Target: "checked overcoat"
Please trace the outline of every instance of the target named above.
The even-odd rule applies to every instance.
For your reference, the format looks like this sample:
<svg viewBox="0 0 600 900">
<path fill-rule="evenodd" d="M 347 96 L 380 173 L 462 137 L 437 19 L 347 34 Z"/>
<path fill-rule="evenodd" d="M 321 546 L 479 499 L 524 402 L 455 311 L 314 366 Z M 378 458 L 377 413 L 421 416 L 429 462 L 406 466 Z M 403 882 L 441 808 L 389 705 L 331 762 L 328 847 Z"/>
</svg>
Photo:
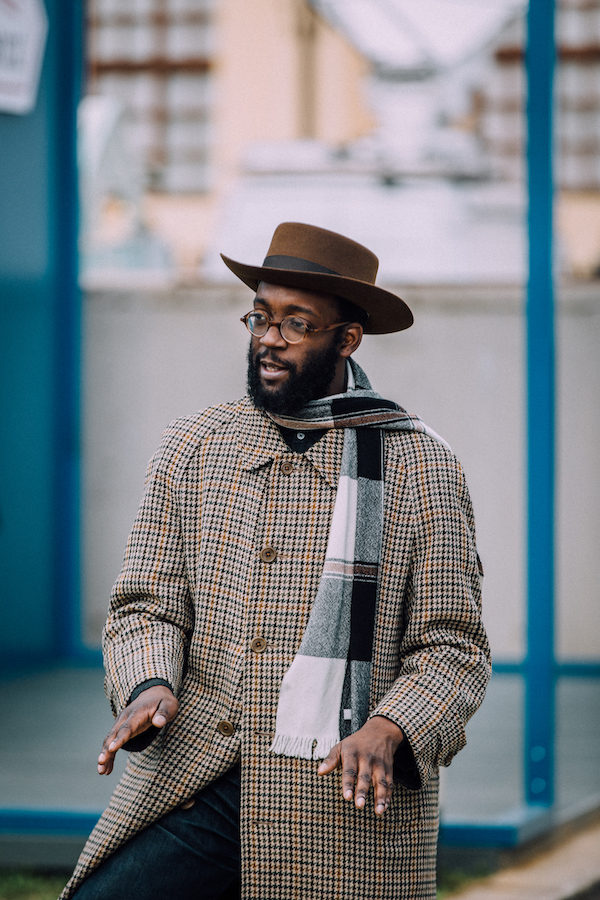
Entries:
<svg viewBox="0 0 600 900">
<path fill-rule="evenodd" d="M 318 762 L 277 756 L 270 752 L 280 684 L 300 644 L 323 568 L 341 461 L 343 431 L 330 430 L 304 454 L 291 452 L 276 426 L 246 398 L 173 422 L 149 466 L 144 498 L 128 544 L 123 568 L 113 592 L 104 639 L 107 691 L 115 713 L 123 709 L 136 686 L 155 677 L 170 682 L 180 702 L 179 714 L 143 751 L 130 754 L 128 766 L 107 808 L 86 844 L 63 899 L 107 856 L 141 829 L 186 800 L 241 759 L 241 833 L 244 900 L 410 900 L 435 897 L 435 851 L 438 823 L 438 772 L 465 743 L 464 725 L 481 701 L 490 673 L 489 651 L 480 616 L 480 572 L 470 500 L 460 465 L 443 444 L 424 433 L 385 432 L 384 528 L 369 707 L 400 725 L 412 750 L 400 763 L 391 806 L 381 819 L 374 816 L 371 797 L 362 812 L 342 799 L 339 773 L 318 777 Z"/>
</svg>

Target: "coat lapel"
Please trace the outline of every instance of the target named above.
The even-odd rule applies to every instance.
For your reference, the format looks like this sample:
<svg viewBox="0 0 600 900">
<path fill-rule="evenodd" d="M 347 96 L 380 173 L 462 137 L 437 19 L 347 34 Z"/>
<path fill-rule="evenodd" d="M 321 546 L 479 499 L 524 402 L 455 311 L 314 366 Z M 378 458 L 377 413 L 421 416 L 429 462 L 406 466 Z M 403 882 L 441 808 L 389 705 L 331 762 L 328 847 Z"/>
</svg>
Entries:
<svg viewBox="0 0 600 900">
<path fill-rule="evenodd" d="M 240 422 L 238 443 L 240 464 L 242 469 L 248 471 L 259 468 L 285 453 L 288 448 L 282 438 L 278 427 L 264 414 L 254 407 L 247 396 L 240 402 Z"/>
<path fill-rule="evenodd" d="M 339 479 L 343 444 L 343 429 L 331 429 L 305 453 L 306 457 L 330 486 L 337 489 Z"/>
</svg>

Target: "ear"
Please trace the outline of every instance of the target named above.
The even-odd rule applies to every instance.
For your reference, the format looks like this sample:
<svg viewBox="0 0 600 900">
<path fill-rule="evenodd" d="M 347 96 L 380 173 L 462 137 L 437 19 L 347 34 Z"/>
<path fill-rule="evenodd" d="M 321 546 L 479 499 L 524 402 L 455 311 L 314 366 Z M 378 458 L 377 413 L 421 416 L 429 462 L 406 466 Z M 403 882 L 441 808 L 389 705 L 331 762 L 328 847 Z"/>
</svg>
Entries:
<svg viewBox="0 0 600 900">
<path fill-rule="evenodd" d="M 361 342 L 363 334 L 363 327 L 358 323 L 352 323 L 346 326 L 340 344 L 339 352 L 341 357 L 348 358 L 353 354 L 359 346 Z"/>
</svg>

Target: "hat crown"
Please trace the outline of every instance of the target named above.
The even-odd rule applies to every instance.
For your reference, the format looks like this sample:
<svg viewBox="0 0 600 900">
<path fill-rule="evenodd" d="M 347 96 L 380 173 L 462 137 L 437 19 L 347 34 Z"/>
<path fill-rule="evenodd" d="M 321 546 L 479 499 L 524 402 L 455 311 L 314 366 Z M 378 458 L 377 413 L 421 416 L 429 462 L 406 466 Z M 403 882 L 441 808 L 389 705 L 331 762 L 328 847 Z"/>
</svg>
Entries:
<svg viewBox="0 0 600 900">
<path fill-rule="evenodd" d="M 242 263 L 221 253 L 225 265 L 253 291 L 257 291 L 261 281 L 298 290 L 333 295 L 351 302 L 366 312 L 369 318 L 364 326 L 365 333 L 380 334 L 402 330 L 412 325 L 413 317 L 408 306 L 400 297 L 376 285 L 375 280 L 378 269 L 378 258 L 371 250 L 347 237 L 320 227 L 296 222 L 285 222 L 276 227 L 264 263 L 260 266 Z"/>
<path fill-rule="evenodd" d="M 321 271 L 374 284 L 379 264 L 377 256 L 366 247 L 340 234 L 315 226 L 294 222 L 284 222 L 275 229 L 263 266 L 281 268 L 287 258 L 288 265 L 296 267 L 291 261 L 298 260 L 305 271 Z"/>
</svg>

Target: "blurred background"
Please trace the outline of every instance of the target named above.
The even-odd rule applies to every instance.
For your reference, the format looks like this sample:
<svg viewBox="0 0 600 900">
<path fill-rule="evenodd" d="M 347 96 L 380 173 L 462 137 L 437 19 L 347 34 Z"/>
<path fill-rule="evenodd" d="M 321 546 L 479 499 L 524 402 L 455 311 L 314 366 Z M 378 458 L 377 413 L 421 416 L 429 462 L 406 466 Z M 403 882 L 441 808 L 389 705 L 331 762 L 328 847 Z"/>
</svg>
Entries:
<svg viewBox="0 0 600 900">
<path fill-rule="evenodd" d="M 90 0 L 67 11 L 58 0 L 0 0 L 0 254 L 2 453 L 0 472 L 3 682 L 16 705 L 1 740 L 0 861 L 70 860 L 111 792 L 109 783 L 94 778 L 95 752 L 111 721 L 102 699 L 99 640 L 108 598 L 142 491 L 146 464 L 171 418 L 244 393 L 246 332 L 237 320 L 251 307 L 251 294 L 221 263 L 219 251 L 249 263 L 261 262 L 277 223 L 302 220 L 342 232 L 372 248 L 380 258 L 379 283 L 401 294 L 415 312 L 415 325 L 405 334 L 366 337 L 356 357 L 376 388 L 442 432 L 464 464 L 475 507 L 484 574 L 485 617 L 496 665 L 488 702 L 472 723 L 468 746 L 444 778 L 444 838 L 449 845 L 516 846 L 542 829 L 600 805 L 600 589 L 597 558 L 600 533 L 600 409 L 600 0 L 557 0 L 540 6 L 551 32 L 531 31 L 531 9 L 524 0 L 174 0 Z M 531 151 L 544 99 L 526 86 L 543 67 L 543 47 L 550 47 L 553 129 L 539 160 Z M 536 433 L 535 414 L 550 396 L 549 430 Z M 549 539 L 536 545 L 535 510 L 546 516 Z M 531 209 L 541 196 L 550 211 L 538 232 Z M 530 317 L 532 298 L 547 310 L 541 330 Z M 552 477 L 535 489 L 537 455 Z M 539 397 L 530 389 L 539 368 L 548 392 Z M 536 690 L 545 739 L 535 734 Z M 550 159 L 554 182 L 536 178 Z M 532 579 L 542 585 L 542 597 L 532 604 Z"/>
</svg>

